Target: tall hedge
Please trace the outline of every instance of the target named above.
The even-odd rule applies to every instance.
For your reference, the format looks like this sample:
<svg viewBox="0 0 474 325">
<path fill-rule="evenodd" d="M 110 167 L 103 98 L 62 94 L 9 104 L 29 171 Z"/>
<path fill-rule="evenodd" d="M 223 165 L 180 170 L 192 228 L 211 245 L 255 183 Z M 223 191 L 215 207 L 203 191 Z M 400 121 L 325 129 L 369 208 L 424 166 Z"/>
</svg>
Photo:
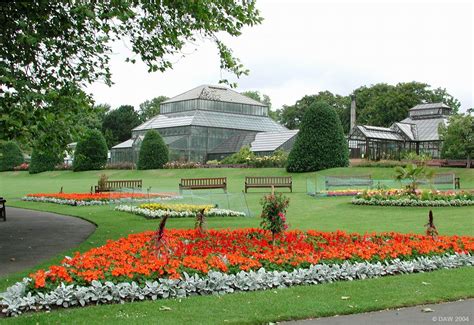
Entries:
<svg viewBox="0 0 474 325">
<path fill-rule="evenodd" d="M 89 130 L 81 140 L 77 142 L 76 148 L 74 153 L 73 170 L 77 171 L 96 170 L 104 168 L 107 162 L 108 149 L 105 138 L 100 131 L 96 130 Z"/>
<path fill-rule="evenodd" d="M 29 173 L 32 174 L 40 173 L 46 171 L 53 171 L 56 165 L 61 162 L 61 158 L 58 153 L 50 152 L 47 148 L 42 150 L 38 149 L 39 148 L 34 148 L 32 153 L 31 160 L 29 167 Z"/>
<path fill-rule="evenodd" d="M 24 161 L 23 155 L 20 148 L 14 141 L 9 141 L 4 143 L 0 143 L 0 171 L 8 171 L 13 170 L 13 168 L 23 163 Z"/>
<path fill-rule="evenodd" d="M 304 115 L 301 124 L 300 129 L 293 147 L 288 158 L 287 171 L 292 172 L 306 172 L 322 170 L 328 168 L 349 166 L 349 157 L 347 141 L 344 135 L 342 126 L 338 116 L 335 110 L 325 102 L 320 101 L 312 104 Z"/>
<path fill-rule="evenodd" d="M 146 133 L 146 134 L 141 144 L 137 166 L 138 169 L 161 169 L 165 163 L 167 163 L 169 159 L 169 153 L 168 149 L 161 136 L 157 131 L 151 130 Z"/>
</svg>

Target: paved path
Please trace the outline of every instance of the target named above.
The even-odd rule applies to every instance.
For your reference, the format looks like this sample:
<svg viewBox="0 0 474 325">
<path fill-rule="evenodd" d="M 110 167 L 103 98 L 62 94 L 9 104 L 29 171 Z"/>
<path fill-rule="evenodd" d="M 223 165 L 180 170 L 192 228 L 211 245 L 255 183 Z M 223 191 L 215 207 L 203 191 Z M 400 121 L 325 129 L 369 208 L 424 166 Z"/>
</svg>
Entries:
<svg viewBox="0 0 474 325">
<path fill-rule="evenodd" d="M 95 225 L 82 219 L 50 213 L 9 207 L 7 205 L 7 222 L 0 221 L 0 277 L 30 268 L 38 264 L 43 261 L 55 256 L 62 252 L 75 247 L 87 239 L 95 230 Z"/>
<path fill-rule="evenodd" d="M 437 304 L 433 304 L 389 310 L 359 314 L 329 317 L 305 320 L 300 321 L 284 322 L 281 324 L 308 325 L 317 325 L 321 324 L 336 325 L 343 325 L 348 324 L 355 325 L 378 324 L 390 325 L 409 324 L 428 324 L 433 325 L 438 323 L 445 324 L 451 323 L 462 324 L 474 324 L 474 299 Z M 423 312 L 428 307 L 432 312 Z"/>
</svg>

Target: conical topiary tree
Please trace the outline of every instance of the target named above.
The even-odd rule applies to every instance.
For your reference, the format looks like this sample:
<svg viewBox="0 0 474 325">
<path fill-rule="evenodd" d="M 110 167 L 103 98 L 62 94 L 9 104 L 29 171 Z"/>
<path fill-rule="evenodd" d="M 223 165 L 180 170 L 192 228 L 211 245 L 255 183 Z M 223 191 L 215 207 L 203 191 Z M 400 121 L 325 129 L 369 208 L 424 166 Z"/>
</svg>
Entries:
<svg viewBox="0 0 474 325">
<path fill-rule="evenodd" d="M 75 171 L 98 170 L 104 168 L 107 162 L 107 158 L 108 150 L 105 138 L 100 131 L 96 130 L 89 130 L 85 135 L 77 144 L 75 150 L 74 154 L 73 169 Z"/>
<path fill-rule="evenodd" d="M 17 142 L 9 141 L 4 143 L 0 143 L 0 171 L 11 171 L 17 166 L 23 163 L 24 161 L 23 155 L 20 148 L 16 143 Z"/>
<path fill-rule="evenodd" d="M 169 157 L 169 153 L 168 149 L 161 136 L 156 130 L 151 130 L 146 133 L 144 138 L 141 144 L 137 166 L 137 168 L 142 170 L 147 169 L 158 169 L 163 168 L 163 165 L 168 161 Z"/>
<path fill-rule="evenodd" d="M 349 160 L 349 155 L 347 141 L 344 135 L 342 126 L 335 110 L 325 102 L 320 101 L 312 104 L 304 115 L 301 123 L 300 130 L 288 158 L 287 169 L 288 172 L 306 172 L 322 170 L 328 168 L 348 166 Z"/>
</svg>

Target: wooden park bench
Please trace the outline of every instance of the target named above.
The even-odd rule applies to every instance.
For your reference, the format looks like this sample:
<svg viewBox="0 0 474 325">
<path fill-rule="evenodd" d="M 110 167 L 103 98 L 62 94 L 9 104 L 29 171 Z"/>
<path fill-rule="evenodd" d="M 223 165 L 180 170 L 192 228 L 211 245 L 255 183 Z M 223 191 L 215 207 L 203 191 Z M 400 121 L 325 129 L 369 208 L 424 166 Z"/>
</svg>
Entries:
<svg viewBox="0 0 474 325">
<path fill-rule="evenodd" d="M 182 178 L 179 184 L 179 190 L 181 194 L 183 189 L 195 190 L 198 189 L 223 189 L 226 194 L 227 192 L 227 177 L 221 177 L 217 178 Z"/>
<path fill-rule="evenodd" d="M 347 188 L 350 187 L 369 187 L 373 186 L 373 180 L 370 175 L 360 175 L 356 176 L 325 176 L 325 188 L 327 192 L 330 188 L 339 187 Z"/>
<path fill-rule="evenodd" d="M 95 193 L 104 192 L 111 192 L 119 189 L 126 188 L 131 188 L 135 189 L 136 188 L 141 189 L 142 187 L 142 180 L 107 180 L 104 186 L 97 185 L 93 188 Z M 92 188 L 91 191 L 92 193 Z"/>
<path fill-rule="evenodd" d="M 245 177 L 245 193 L 250 188 L 289 188 L 292 193 L 292 176 L 284 177 Z"/>
<path fill-rule="evenodd" d="M 3 197 L 0 197 L 0 219 L 3 219 L 3 221 L 6 221 L 6 209 L 5 205 L 6 201 Z"/>
</svg>

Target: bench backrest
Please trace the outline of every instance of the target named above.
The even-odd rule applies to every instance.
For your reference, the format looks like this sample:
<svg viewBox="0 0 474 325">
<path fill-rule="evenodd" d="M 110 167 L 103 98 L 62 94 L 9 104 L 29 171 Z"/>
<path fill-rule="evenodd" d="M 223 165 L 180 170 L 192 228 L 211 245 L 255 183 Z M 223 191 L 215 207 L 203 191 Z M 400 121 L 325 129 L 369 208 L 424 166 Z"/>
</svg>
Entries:
<svg viewBox="0 0 474 325">
<path fill-rule="evenodd" d="M 222 188 L 226 186 L 227 182 L 227 178 L 225 177 L 220 177 L 218 178 L 182 178 L 181 181 L 180 186 L 183 187 L 197 188 L 202 187 L 210 188 L 213 187 L 218 188 Z"/>
<path fill-rule="evenodd" d="M 142 180 L 113 180 L 109 181 L 106 181 L 104 187 L 105 189 L 109 189 L 114 188 L 112 189 L 121 188 L 142 188 Z"/>
<path fill-rule="evenodd" d="M 454 184 L 455 178 L 455 174 L 453 173 L 438 173 L 440 174 L 435 174 L 432 180 L 432 183 L 435 184 Z"/>
<path fill-rule="evenodd" d="M 357 176 L 325 176 L 325 183 L 326 187 L 331 186 L 371 186 L 373 183 L 373 179 L 372 181 L 371 175 L 361 175 Z"/>
<path fill-rule="evenodd" d="M 246 177 L 244 182 L 248 185 L 288 185 L 292 183 L 292 177 L 290 176 L 275 177 L 271 176 L 272 177 Z"/>
</svg>

